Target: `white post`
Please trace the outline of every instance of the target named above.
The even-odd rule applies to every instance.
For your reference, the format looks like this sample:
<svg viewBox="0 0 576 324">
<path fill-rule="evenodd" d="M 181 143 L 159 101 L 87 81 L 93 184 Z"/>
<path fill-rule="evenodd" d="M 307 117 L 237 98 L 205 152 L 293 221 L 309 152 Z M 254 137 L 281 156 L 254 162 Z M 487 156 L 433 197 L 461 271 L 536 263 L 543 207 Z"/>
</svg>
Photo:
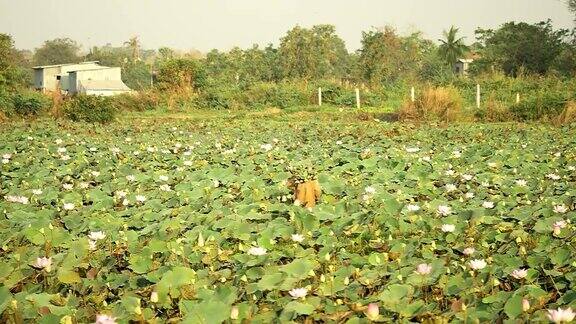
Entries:
<svg viewBox="0 0 576 324">
<path fill-rule="evenodd" d="M 318 89 L 318 105 L 321 106 L 322 106 L 322 90 L 320 86 Z"/>
<path fill-rule="evenodd" d="M 411 89 L 411 101 L 414 102 L 415 102 L 415 89 L 413 86 Z"/>
<path fill-rule="evenodd" d="M 520 95 L 518 92 L 516 95 L 516 103 L 518 104 L 520 101 Z"/>
<path fill-rule="evenodd" d="M 356 105 L 359 110 L 360 107 L 360 103 L 361 105 L 360 98 L 360 91 L 357 87 L 356 90 Z"/>
<path fill-rule="evenodd" d="M 481 85 L 477 84 L 476 91 L 476 104 L 477 108 L 480 108 L 481 98 L 480 86 Z"/>
</svg>

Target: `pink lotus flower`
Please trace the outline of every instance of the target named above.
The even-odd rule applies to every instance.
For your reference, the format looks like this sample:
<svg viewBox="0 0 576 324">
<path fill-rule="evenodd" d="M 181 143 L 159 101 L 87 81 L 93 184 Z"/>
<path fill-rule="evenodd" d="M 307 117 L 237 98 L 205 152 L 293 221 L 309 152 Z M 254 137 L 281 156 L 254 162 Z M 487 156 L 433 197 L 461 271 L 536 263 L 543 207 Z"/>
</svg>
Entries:
<svg viewBox="0 0 576 324">
<path fill-rule="evenodd" d="M 555 235 L 559 235 L 561 231 L 561 229 L 565 228 L 567 226 L 567 222 L 564 220 L 560 220 L 562 221 L 558 221 L 553 224 L 553 232 Z"/>
<path fill-rule="evenodd" d="M 51 258 L 43 257 L 39 257 L 33 266 L 36 268 L 40 269 L 44 269 L 46 272 L 50 272 L 51 270 L 52 260 Z"/>
<path fill-rule="evenodd" d="M 298 298 L 304 299 L 306 296 L 308 292 L 308 289 L 306 288 L 295 288 L 291 290 L 290 289 L 289 294 L 295 299 L 300 299 Z"/>
<path fill-rule="evenodd" d="M 420 275 L 426 275 L 430 274 L 432 270 L 432 266 L 428 264 L 424 263 L 418 265 L 417 268 L 415 272 Z"/>
<path fill-rule="evenodd" d="M 366 314 L 369 320 L 375 321 L 379 316 L 379 308 L 378 304 L 374 303 L 370 303 L 367 308 Z"/>
<path fill-rule="evenodd" d="M 486 261 L 483 259 L 478 259 L 474 260 L 471 260 L 469 263 L 471 269 L 475 270 L 479 270 L 484 269 L 487 265 Z"/>
<path fill-rule="evenodd" d="M 548 310 L 548 314 L 547 315 L 549 320 L 555 323 L 566 323 L 570 322 L 575 318 L 576 314 L 576 313 L 573 312 L 571 308 L 563 309 L 559 308 L 556 310 Z"/>
<path fill-rule="evenodd" d="M 100 314 L 102 315 L 97 315 L 96 320 L 94 324 L 116 324 L 116 318 L 109 315 L 104 315 Z"/>
<path fill-rule="evenodd" d="M 526 269 L 516 269 L 512 271 L 511 276 L 515 278 L 516 279 L 523 279 L 527 276 L 528 272 Z"/>
<path fill-rule="evenodd" d="M 467 256 L 469 256 L 475 253 L 475 249 L 471 247 L 470 247 L 463 249 L 463 254 Z"/>
</svg>

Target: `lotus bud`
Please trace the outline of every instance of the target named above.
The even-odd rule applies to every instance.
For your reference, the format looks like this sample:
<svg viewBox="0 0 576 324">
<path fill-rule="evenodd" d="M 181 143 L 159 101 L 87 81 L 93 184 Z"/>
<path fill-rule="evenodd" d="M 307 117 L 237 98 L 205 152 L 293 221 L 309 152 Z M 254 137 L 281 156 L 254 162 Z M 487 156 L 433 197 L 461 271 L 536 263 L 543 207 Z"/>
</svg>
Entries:
<svg viewBox="0 0 576 324">
<path fill-rule="evenodd" d="M 156 291 L 154 291 L 151 293 L 150 300 L 153 303 L 157 303 L 159 299 L 158 294 Z"/>
<path fill-rule="evenodd" d="M 370 303 L 372 304 L 369 304 L 367 309 L 366 314 L 369 319 L 373 321 L 377 319 L 379 315 L 379 308 L 378 304 L 374 303 Z"/>
<path fill-rule="evenodd" d="M 247 278 L 246 275 L 243 275 L 240 279 L 241 281 L 246 282 L 249 280 Z"/>
<path fill-rule="evenodd" d="M 321 274 L 320 279 L 321 282 L 325 282 L 325 278 L 324 274 Z"/>
<path fill-rule="evenodd" d="M 230 317 L 233 321 L 234 320 L 238 319 L 239 315 L 239 310 L 238 306 L 234 306 L 231 308 Z"/>
<path fill-rule="evenodd" d="M 523 299 L 522 302 L 522 308 L 524 312 L 527 312 L 530 308 L 530 304 L 528 300 L 527 299 Z"/>
<path fill-rule="evenodd" d="M 330 253 L 326 253 L 324 257 L 325 260 L 328 261 L 329 261 L 331 257 L 330 258 Z"/>
<path fill-rule="evenodd" d="M 344 285 L 349 285 L 349 277 L 345 277 L 344 281 Z"/>
<path fill-rule="evenodd" d="M 205 243 L 204 237 L 203 236 L 201 232 L 198 237 L 198 244 L 196 244 L 200 247 L 204 247 Z"/>
</svg>

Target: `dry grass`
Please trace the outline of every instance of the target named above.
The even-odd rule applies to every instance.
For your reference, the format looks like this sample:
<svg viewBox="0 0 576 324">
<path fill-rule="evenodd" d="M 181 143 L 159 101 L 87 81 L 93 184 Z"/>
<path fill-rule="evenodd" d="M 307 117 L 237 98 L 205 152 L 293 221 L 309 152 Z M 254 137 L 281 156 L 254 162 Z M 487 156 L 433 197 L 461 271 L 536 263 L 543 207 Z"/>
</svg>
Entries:
<svg viewBox="0 0 576 324">
<path fill-rule="evenodd" d="M 490 122 L 503 122 L 510 121 L 514 120 L 514 116 L 509 110 L 507 105 L 497 100 L 492 96 L 490 96 L 484 105 L 485 109 L 485 113 L 483 117 L 483 121 Z"/>
<path fill-rule="evenodd" d="M 47 94 L 51 97 L 52 101 L 52 105 L 50 111 L 50 115 L 54 117 L 55 118 L 59 118 L 63 117 L 62 105 L 63 103 L 63 97 L 61 93 L 59 92 L 53 92 L 49 94 Z"/>
<path fill-rule="evenodd" d="M 569 101 L 566 105 L 566 106 L 562 113 L 553 121 L 555 125 L 563 125 L 567 124 L 576 123 L 576 101 Z"/>
<path fill-rule="evenodd" d="M 416 98 L 415 102 L 407 101 L 400 110 L 399 114 L 400 120 L 421 121 L 430 121 L 451 122 L 462 119 L 462 104 L 463 100 L 456 89 L 452 87 L 431 87 L 424 90 L 422 94 Z"/>
</svg>

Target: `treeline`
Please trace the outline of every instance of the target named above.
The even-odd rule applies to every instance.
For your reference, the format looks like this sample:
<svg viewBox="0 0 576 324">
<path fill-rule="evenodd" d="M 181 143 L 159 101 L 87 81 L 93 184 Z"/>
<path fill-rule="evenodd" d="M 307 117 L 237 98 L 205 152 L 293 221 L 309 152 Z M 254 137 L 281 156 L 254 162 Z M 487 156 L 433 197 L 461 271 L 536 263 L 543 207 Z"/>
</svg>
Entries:
<svg viewBox="0 0 576 324">
<path fill-rule="evenodd" d="M 31 83 L 31 66 L 95 60 L 105 65 L 121 67 L 124 81 L 132 89 L 145 90 L 138 99 L 124 98 L 125 104 L 139 110 L 165 105 L 178 108 L 191 107 L 229 109 L 273 106 L 281 108 L 315 103 L 315 89 L 320 86 L 325 89 L 325 103 L 341 106 L 350 106 L 354 104 L 353 88 L 360 87 L 363 92 L 363 102 L 370 106 L 401 106 L 411 86 L 415 86 L 420 90 L 431 87 L 448 86 L 457 88 L 464 102 L 473 103 L 474 99 L 472 92 L 476 83 L 481 82 L 494 91 L 487 94 L 494 98 L 510 98 L 516 92 L 534 96 L 533 87 L 548 86 L 556 97 L 566 101 L 574 99 L 568 90 L 573 84 L 571 80 L 576 73 L 576 31 L 553 28 L 551 20 L 533 24 L 509 22 L 494 30 L 478 28 L 475 42 L 467 42 L 454 26 L 446 30 L 442 39 L 435 41 L 424 38 L 420 32 L 401 36 L 392 26 L 362 32 L 361 48 L 350 53 L 332 25 L 317 25 L 310 28 L 294 27 L 281 38 L 278 46 L 269 45 L 263 48 L 256 45 L 247 49 L 234 48 L 226 52 L 215 50 L 203 54 L 196 51 L 183 52 L 165 47 L 157 50 L 143 49 L 137 36 L 118 46 L 109 45 L 91 48 L 87 53 L 81 53 L 79 44 L 70 39 L 49 40 L 33 52 L 14 49 L 12 37 L 0 34 L 0 106 L 12 105 L 12 111 L 19 111 L 15 104 L 26 103 L 21 111 L 40 110 L 25 108 L 34 105 L 35 94 L 27 94 L 19 101 L 6 95 L 8 89 L 25 88 Z M 466 79 L 453 72 L 454 63 L 461 58 L 474 59 Z"/>
</svg>

